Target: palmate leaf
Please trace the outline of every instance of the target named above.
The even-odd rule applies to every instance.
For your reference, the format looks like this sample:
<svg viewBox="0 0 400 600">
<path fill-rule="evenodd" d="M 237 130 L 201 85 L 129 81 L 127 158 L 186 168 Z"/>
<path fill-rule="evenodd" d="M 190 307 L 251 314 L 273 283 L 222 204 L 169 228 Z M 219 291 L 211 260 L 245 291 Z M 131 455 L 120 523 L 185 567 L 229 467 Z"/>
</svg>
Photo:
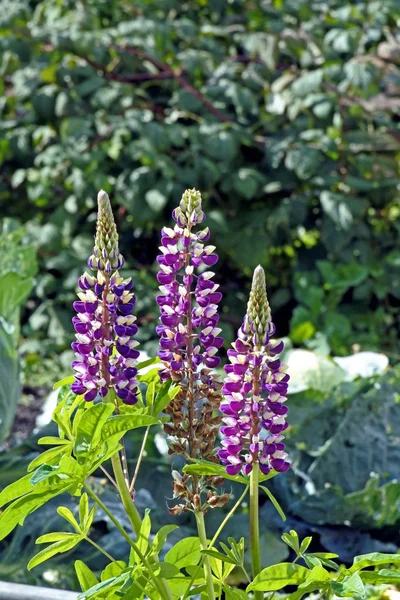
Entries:
<svg viewBox="0 0 400 600">
<path fill-rule="evenodd" d="M 84 537 L 83 535 L 70 533 L 72 534 L 63 534 L 68 536 L 68 538 L 60 539 L 48 547 L 41 551 L 30 560 L 28 564 L 28 570 L 30 570 L 47 560 L 51 558 L 57 554 L 66 552 L 70 550 L 76 546 Z M 41 543 L 47 541 L 42 538 L 39 538 L 35 543 Z M 39 542 L 40 539 L 43 542 Z"/>
<path fill-rule="evenodd" d="M 56 476 L 49 478 L 39 486 L 32 491 L 10 504 L 0 516 L 0 541 L 6 537 L 13 529 L 29 515 L 51 499 L 75 487 L 78 482 L 77 479 L 70 478 L 63 480 Z"/>
<path fill-rule="evenodd" d="M 310 572 L 308 569 L 297 564 L 287 563 L 281 563 L 263 569 L 260 574 L 256 576 L 254 580 L 247 588 L 247 592 L 252 591 L 277 591 L 289 585 L 298 585 L 306 581 L 307 577 Z"/>
</svg>

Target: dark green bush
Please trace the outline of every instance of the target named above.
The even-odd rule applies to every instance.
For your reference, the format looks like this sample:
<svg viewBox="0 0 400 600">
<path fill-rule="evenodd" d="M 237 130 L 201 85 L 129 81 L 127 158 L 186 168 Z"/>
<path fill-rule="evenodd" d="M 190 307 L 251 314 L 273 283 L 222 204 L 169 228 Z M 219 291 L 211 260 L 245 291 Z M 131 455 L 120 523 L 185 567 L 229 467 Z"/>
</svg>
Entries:
<svg viewBox="0 0 400 600">
<path fill-rule="evenodd" d="M 92 244 L 91 228 L 97 189 L 107 189 L 118 209 L 121 247 L 136 275 L 143 340 L 148 340 L 154 328 L 153 277 L 148 268 L 155 259 L 159 227 L 169 220 L 169 213 L 186 187 L 197 187 L 204 195 L 213 237 L 222 257 L 219 275 L 225 294 L 223 324 L 228 341 L 243 312 L 245 297 L 242 290 L 255 264 L 265 266 L 278 333 L 289 334 L 294 343 L 312 348 L 321 343 L 335 354 L 349 354 L 353 345 L 393 352 L 399 332 L 395 315 L 400 300 L 399 199 L 400 101 L 399 36 L 400 7 L 397 0 L 271 0 L 259 3 L 243 0 L 206 2 L 89 0 L 85 2 L 46 0 L 1 3 L 0 19 L 1 79 L 0 197 L 4 213 L 23 220 L 38 248 L 41 269 L 24 335 L 45 341 L 24 346 L 27 352 L 48 353 L 65 348 L 70 338 L 70 307 L 77 279 Z"/>
</svg>

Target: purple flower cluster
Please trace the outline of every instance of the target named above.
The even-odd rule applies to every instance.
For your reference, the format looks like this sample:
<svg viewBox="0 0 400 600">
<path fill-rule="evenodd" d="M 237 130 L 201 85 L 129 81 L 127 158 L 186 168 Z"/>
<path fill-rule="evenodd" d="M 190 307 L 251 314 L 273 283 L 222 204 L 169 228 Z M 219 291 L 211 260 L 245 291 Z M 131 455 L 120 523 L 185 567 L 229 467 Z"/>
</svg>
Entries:
<svg viewBox="0 0 400 600">
<path fill-rule="evenodd" d="M 99 393 L 104 398 L 110 389 L 114 390 L 117 396 L 126 404 L 134 404 L 137 400 L 136 396 L 138 384 L 136 377 L 139 352 L 136 347 L 139 343 L 131 338 L 137 333 L 136 317 L 132 314 L 135 304 L 135 297 L 132 291 L 133 283 L 131 278 L 123 280 L 117 269 L 125 262 L 118 251 L 118 238 L 108 196 L 100 191 L 98 199 L 99 208 L 97 234 L 94 251 L 88 262 L 89 266 L 98 271 L 96 277 L 85 273 L 78 282 L 81 291 L 78 293 L 79 301 L 74 302 L 74 308 L 77 314 L 72 320 L 76 333 L 76 340 L 71 344 L 77 358 L 71 363 L 75 373 L 75 380 L 71 387 L 74 393 L 83 395 L 86 401 L 93 401 Z"/>
<path fill-rule="evenodd" d="M 282 432 L 288 427 L 285 417 L 288 411 L 285 404 L 289 377 L 284 371 L 284 367 L 276 356 L 283 350 L 283 343 L 271 340 L 276 329 L 270 319 L 270 312 L 265 290 L 265 281 L 263 269 L 258 267 L 254 275 L 252 291 L 246 316 L 231 350 L 227 350 L 230 363 L 224 367 L 227 374 L 222 391 L 224 398 L 220 407 L 224 415 L 221 433 L 225 436 L 218 454 L 228 474 L 235 475 L 241 471 L 247 475 L 252 471 L 254 463 L 258 463 L 262 473 L 267 474 L 273 469 L 280 472 L 286 471 L 290 466 L 285 449 Z"/>
<path fill-rule="evenodd" d="M 180 206 L 172 212 L 176 224 L 173 229 L 164 227 L 162 231 L 160 254 L 157 258 L 160 268 L 157 277 L 161 294 L 156 299 L 161 311 L 160 324 L 156 329 L 160 339 L 159 356 L 166 368 L 160 372 L 162 380 L 172 376 L 175 381 L 184 377 L 185 361 L 189 358 L 192 362 L 191 366 L 194 370 L 202 364 L 208 368 L 213 369 L 219 365 L 218 350 L 223 345 L 223 338 L 219 336 L 221 329 L 217 327 L 219 319 L 218 304 L 222 296 L 218 289 L 219 285 L 213 282 L 214 272 L 203 269 L 213 266 L 218 259 L 214 246 L 204 244 L 209 240 L 210 234 L 208 227 L 195 233 L 192 228 L 204 221 L 205 215 L 201 208 L 201 198 L 199 193 L 194 190 L 188 190 L 184 193 Z"/>
</svg>

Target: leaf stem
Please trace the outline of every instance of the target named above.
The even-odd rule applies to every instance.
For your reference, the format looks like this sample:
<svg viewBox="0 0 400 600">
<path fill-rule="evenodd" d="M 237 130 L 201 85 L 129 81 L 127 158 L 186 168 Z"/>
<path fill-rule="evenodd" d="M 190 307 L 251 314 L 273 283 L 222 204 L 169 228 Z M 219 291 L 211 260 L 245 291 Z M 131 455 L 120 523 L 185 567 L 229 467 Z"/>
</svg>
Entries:
<svg viewBox="0 0 400 600">
<path fill-rule="evenodd" d="M 259 534 L 259 492 L 258 488 L 259 480 L 259 466 L 258 462 L 254 462 L 250 477 L 250 542 L 251 552 L 252 572 L 253 580 L 261 571 L 260 547 Z M 263 600 L 263 593 L 254 591 L 254 600 Z"/>
<path fill-rule="evenodd" d="M 135 485 L 138 475 L 140 467 L 143 457 L 150 429 L 150 427 L 147 427 L 144 435 L 140 451 L 138 457 L 134 473 L 129 489 L 130 494 L 132 494 L 134 490 Z"/>
<path fill-rule="evenodd" d="M 88 537 L 86 535 L 84 539 L 97 549 L 97 550 L 103 554 L 112 562 L 116 562 L 116 558 L 115 560 L 106 550 L 101 547 L 95 542 Z"/>
<path fill-rule="evenodd" d="M 85 483 L 83 486 L 88 494 L 100 507 L 110 519 L 132 548 L 143 564 L 146 568 L 151 579 L 155 587 L 158 591 L 163 599 L 168 600 L 174 600 L 171 592 L 167 586 L 163 585 L 163 581 L 161 580 L 155 575 L 149 562 L 140 550 L 135 542 L 133 542 L 128 534 L 111 512 L 91 488 Z M 122 466 L 121 468 L 121 474 L 122 472 Z"/>
<path fill-rule="evenodd" d="M 208 600 L 215 600 L 214 588 L 211 567 L 210 557 L 205 554 L 204 563 L 204 573 L 208 594 Z M 200 541 L 201 549 L 206 550 L 208 545 L 207 540 L 205 525 L 204 515 L 203 511 L 195 512 L 196 523 Z"/>
</svg>

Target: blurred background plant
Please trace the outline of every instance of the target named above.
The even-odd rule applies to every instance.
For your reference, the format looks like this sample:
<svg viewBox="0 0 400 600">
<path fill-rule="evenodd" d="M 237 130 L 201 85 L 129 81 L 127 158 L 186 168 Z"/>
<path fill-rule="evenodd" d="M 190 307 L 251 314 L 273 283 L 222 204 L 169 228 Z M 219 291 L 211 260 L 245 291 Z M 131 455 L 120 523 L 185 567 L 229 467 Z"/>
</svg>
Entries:
<svg viewBox="0 0 400 600">
<path fill-rule="evenodd" d="M 0 195 L 2 226 L 0 245 L 0 436 L 8 435 L 19 390 L 17 340 L 23 367 L 24 403 L 30 406 L 38 393 L 69 372 L 72 306 L 77 279 L 92 248 L 97 190 L 109 191 L 115 209 L 122 249 L 135 277 L 141 348 L 150 354 L 156 352 L 155 264 L 160 229 L 187 186 L 202 191 L 213 240 L 221 257 L 218 279 L 224 293 L 222 323 L 227 348 L 243 315 L 252 270 L 259 262 L 265 270 L 277 333 L 288 338 L 287 357 L 292 375 L 290 451 L 295 455 L 294 469 L 279 481 L 278 495 L 299 533 L 313 532 L 321 546 L 346 558 L 352 553 L 397 547 L 399 519 L 399 372 L 392 368 L 399 356 L 400 246 L 399 160 L 400 144 L 400 6 L 398 0 L 281 0 L 249 1 L 107 0 L 0 0 Z M 2 483 L 9 479 L 6 471 L 36 450 L 33 440 L 1 456 Z M 273 560 L 287 548 L 280 541 L 265 505 L 266 543 Z M 147 493 L 155 495 L 164 515 L 164 503 L 149 480 Z M 21 335 L 18 328 L 19 306 L 23 305 Z M 39 269 L 28 301 L 35 270 L 35 252 Z M 153 456 L 158 465 L 160 454 L 155 445 Z"/>
</svg>

